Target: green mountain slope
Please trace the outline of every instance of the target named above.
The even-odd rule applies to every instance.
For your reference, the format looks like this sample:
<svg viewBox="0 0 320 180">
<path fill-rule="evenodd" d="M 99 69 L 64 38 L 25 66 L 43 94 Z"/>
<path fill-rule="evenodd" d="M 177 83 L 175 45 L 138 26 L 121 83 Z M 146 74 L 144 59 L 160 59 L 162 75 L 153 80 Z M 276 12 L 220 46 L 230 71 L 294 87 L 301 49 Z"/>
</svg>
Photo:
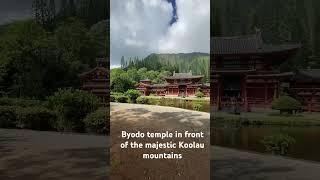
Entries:
<svg viewBox="0 0 320 180">
<path fill-rule="evenodd" d="M 185 73 L 190 71 L 195 75 L 205 75 L 204 81 L 208 81 L 210 76 L 210 55 L 206 53 L 189 53 L 167 54 L 157 54 L 153 53 L 143 59 L 131 58 L 125 62 L 126 61 L 122 61 L 121 66 L 128 68 L 137 68 L 137 69 L 145 67 L 149 70 L 167 70 L 171 72 L 175 71 L 176 72 Z"/>
</svg>

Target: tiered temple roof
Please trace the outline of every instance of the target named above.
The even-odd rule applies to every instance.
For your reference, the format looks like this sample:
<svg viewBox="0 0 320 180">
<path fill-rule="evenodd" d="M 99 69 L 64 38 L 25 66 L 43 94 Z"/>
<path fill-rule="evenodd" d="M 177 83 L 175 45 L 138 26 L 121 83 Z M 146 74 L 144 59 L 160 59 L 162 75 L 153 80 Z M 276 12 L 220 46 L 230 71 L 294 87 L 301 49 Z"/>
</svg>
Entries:
<svg viewBox="0 0 320 180">
<path fill-rule="evenodd" d="M 264 43 L 263 41 L 260 33 L 255 34 L 243 36 L 223 37 L 212 37 L 211 40 L 211 52 L 214 56 L 229 55 L 251 54 L 258 54 L 273 53 L 294 50 L 300 48 L 300 44 L 296 44 L 274 45 L 269 45 Z"/>
<path fill-rule="evenodd" d="M 293 78 L 293 80 L 301 82 L 301 81 L 306 82 L 315 82 L 320 83 L 320 69 L 300 69 L 302 70 L 298 70 Z"/>
<path fill-rule="evenodd" d="M 109 61 L 106 59 L 100 58 L 96 60 L 97 64 L 98 65 L 94 68 L 90 70 L 79 75 L 80 78 L 82 82 L 82 86 L 81 89 L 92 93 L 100 97 L 107 98 L 109 97 L 109 70 L 107 69 Z M 106 100 L 107 103 L 108 99 L 104 99 Z"/>
</svg>

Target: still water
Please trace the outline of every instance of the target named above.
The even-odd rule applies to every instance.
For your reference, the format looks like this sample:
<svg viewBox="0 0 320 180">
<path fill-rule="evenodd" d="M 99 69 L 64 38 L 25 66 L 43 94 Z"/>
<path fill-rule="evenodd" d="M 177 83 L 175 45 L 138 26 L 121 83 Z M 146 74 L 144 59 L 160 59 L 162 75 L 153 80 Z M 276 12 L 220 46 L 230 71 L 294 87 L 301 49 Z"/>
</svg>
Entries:
<svg viewBox="0 0 320 180">
<path fill-rule="evenodd" d="M 282 127 L 272 126 L 250 127 L 229 127 L 218 126 L 211 128 L 211 144 L 221 146 L 244 150 L 254 151 L 259 152 L 265 153 L 265 149 L 261 141 L 264 136 L 272 135 L 280 133 L 284 133 L 289 135 L 295 138 L 296 142 L 291 148 L 287 156 L 295 158 L 317 161 L 320 161 L 320 127 Z"/>
</svg>

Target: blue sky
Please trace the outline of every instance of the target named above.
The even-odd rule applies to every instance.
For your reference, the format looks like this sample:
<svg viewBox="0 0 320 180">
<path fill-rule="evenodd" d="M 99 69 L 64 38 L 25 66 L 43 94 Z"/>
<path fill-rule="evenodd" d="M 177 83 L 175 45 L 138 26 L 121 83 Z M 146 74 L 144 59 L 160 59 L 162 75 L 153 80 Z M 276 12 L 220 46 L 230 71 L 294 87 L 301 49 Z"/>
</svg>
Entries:
<svg viewBox="0 0 320 180">
<path fill-rule="evenodd" d="M 168 0 L 168 3 L 169 1 L 172 5 L 173 9 L 172 14 L 172 18 L 170 22 L 171 25 L 176 22 L 178 18 L 177 13 L 176 0 Z"/>
<path fill-rule="evenodd" d="M 120 63 L 121 56 L 130 57 L 144 57 L 152 53 L 183 53 L 200 52 L 209 53 L 210 45 L 210 0 L 120 0 L 111 0 L 111 59 L 111 63 L 112 67 L 117 67 Z"/>
</svg>

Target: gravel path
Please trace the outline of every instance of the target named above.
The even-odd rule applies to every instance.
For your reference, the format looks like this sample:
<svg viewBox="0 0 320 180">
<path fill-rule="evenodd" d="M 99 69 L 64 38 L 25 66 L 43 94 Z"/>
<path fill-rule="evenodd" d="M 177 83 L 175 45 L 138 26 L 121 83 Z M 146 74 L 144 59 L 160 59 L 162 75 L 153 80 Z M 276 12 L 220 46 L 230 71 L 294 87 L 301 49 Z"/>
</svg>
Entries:
<svg viewBox="0 0 320 180">
<path fill-rule="evenodd" d="M 210 178 L 210 165 L 209 156 L 210 152 L 209 133 L 209 113 L 192 111 L 176 108 L 160 106 L 111 103 L 111 151 L 111 167 L 112 171 L 109 177 L 113 180 L 185 180 L 205 180 Z M 121 137 L 121 131 L 134 132 L 169 132 L 179 131 L 183 133 L 184 131 L 195 132 L 201 132 L 205 133 L 205 139 L 170 138 L 165 140 L 157 139 L 134 139 L 137 143 L 163 142 L 173 142 L 178 143 L 178 141 L 190 142 L 194 141 L 206 144 L 204 149 L 163 149 L 159 150 L 149 149 L 120 149 L 120 144 L 124 141 Z M 143 159 L 141 155 L 145 153 L 151 154 L 168 153 L 182 154 L 183 159 Z"/>
<path fill-rule="evenodd" d="M 0 129 L 0 180 L 36 180 L 41 179 L 62 180 L 66 179 L 69 180 L 86 180 L 91 179 L 96 180 L 104 180 L 108 179 L 108 171 L 107 167 L 109 162 L 108 155 L 108 138 L 105 136 L 83 135 L 75 134 L 64 134 L 53 132 L 47 132 L 24 130 Z"/>
<path fill-rule="evenodd" d="M 210 113 L 204 112 L 193 111 L 179 108 L 160 106 L 152 105 L 132 104 L 124 103 L 111 103 L 111 114 L 117 115 L 119 111 L 120 112 L 124 112 L 128 113 L 128 118 L 134 119 L 138 118 L 149 121 L 149 123 L 157 123 L 162 122 L 171 123 L 167 125 L 171 125 L 173 129 L 175 128 L 182 129 L 186 127 L 190 128 L 191 126 L 198 130 L 204 130 L 209 136 L 209 125 Z M 156 122 L 152 121 L 155 118 Z"/>
</svg>

